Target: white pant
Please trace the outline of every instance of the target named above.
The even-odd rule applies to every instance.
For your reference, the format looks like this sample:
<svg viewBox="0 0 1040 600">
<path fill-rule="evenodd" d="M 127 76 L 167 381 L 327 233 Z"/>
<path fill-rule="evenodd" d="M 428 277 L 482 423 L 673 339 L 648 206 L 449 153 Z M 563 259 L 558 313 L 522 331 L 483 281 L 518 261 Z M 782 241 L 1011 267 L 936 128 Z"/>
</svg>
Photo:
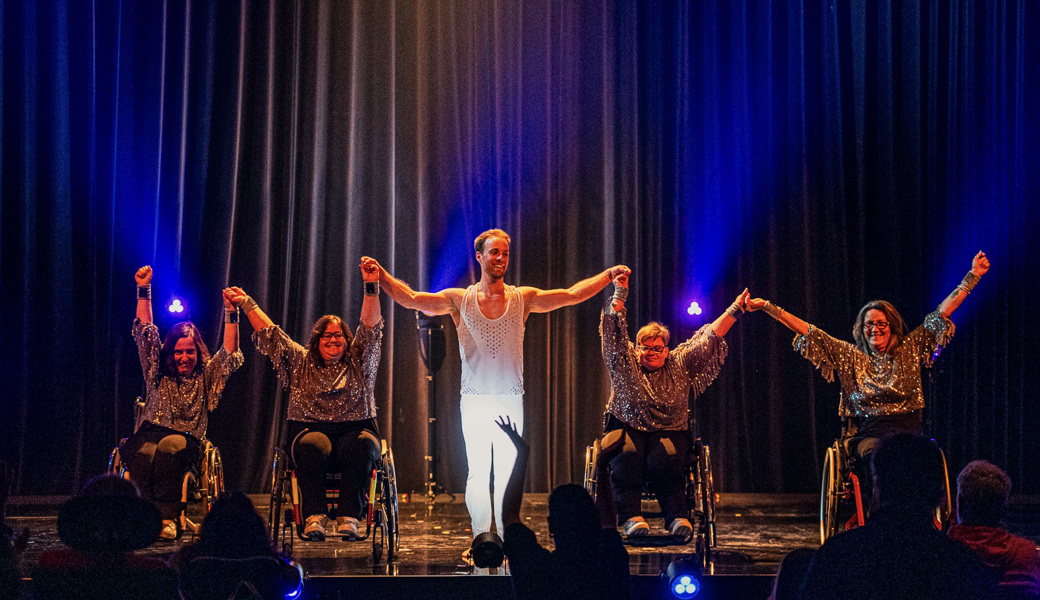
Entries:
<svg viewBox="0 0 1040 600">
<path fill-rule="evenodd" d="M 494 468 L 494 514 L 500 535 L 502 535 L 502 509 L 503 495 L 515 461 L 517 452 L 513 443 L 495 422 L 500 416 L 507 417 L 515 424 L 518 432 L 523 433 L 523 395 L 472 395 L 464 394 L 461 398 L 461 421 L 466 447 L 468 470 L 466 493 L 466 503 L 471 519 L 473 537 L 491 530 L 492 516 L 489 490 L 491 469 Z"/>
</svg>

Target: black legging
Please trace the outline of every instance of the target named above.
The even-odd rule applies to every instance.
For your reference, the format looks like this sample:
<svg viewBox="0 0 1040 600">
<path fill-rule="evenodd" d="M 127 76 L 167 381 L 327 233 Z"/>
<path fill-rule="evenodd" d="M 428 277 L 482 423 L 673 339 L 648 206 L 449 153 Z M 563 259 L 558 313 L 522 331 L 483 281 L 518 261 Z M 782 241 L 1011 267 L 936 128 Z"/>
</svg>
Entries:
<svg viewBox="0 0 1040 600">
<path fill-rule="evenodd" d="M 644 481 L 649 481 L 651 489 L 656 495 L 665 517 L 666 527 L 675 519 L 688 517 L 685 493 L 685 473 L 688 465 L 691 441 L 688 430 L 642 432 L 622 424 L 611 416 L 604 439 L 605 450 L 609 455 L 617 452 L 610 460 L 612 486 L 615 497 L 618 525 L 622 524 L 630 518 L 641 515 L 641 497 Z M 617 448 L 611 452 L 611 445 Z"/>
<path fill-rule="evenodd" d="M 175 520 L 179 518 L 182 507 L 182 488 L 184 476 L 198 464 L 200 453 L 200 441 L 193 436 L 146 421 L 123 445 L 120 450 L 121 459 L 128 469 L 131 478 L 138 487 L 143 497 L 155 503 L 160 511 L 161 518 L 165 520 Z"/>
<path fill-rule="evenodd" d="M 326 472 L 341 472 L 338 516 L 361 517 L 364 500 L 371 474 L 380 457 L 381 449 L 374 420 L 369 420 L 333 423 L 289 421 L 288 435 L 292 442 L 291 451 L 301 492 L 301 509 L 304 517 L 328 513 L 326 498 Z"/>
</svg>

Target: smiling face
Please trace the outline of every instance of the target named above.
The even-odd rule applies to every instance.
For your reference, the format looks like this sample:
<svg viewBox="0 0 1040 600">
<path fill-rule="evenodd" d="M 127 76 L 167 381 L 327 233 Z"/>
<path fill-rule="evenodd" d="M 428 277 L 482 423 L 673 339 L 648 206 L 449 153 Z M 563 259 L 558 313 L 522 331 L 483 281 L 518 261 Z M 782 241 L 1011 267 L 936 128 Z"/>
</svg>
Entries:
<svg viewBox="0 0 1040 600">
<path fill-rule="evenodd" d="M 196 344 L 191 337 L 186 336 L 178 339 L 174 347 L 173 356 L 173 363 L 179 376 L 187 376 L 193 373 L 198 362 L 198 356 Z"/>
<path fill-rule="evenodd" d="M 338 361 L 343 357 L 347 346 L 347 341 L 340 323 L 336 321 L 330 321 L 322 333 L 318 345 L 319 353 L 321 357 L 326 363 L 330 363 Z"/>
<path fill-rule="evenodd" d="M 891 327 L 888 319 L 885 313 L 880 310 L 872 309 L 866 312 L 864 316 L 863 329 L 863 335 L 868 345 L 876 352 L 883 353 L 888 349 L 891 338 Z"/>
<path fill-rule="evenodd" d="M 669 354 L 669 349 L 666 341 L 659 337 L 648 338 L 639 343 L 637 347 L 639 362 L 640 366 L 649 371 L 655 371 L 663 366 Z"/>
<path fill-rule="evenodd" d="M 477 253 L 476 257 L 482 268 L 482 274 L 488 278 L 494 283 L 503 279 L 508 266 L 509 258 L 509 240 L 499 236 L 494 236 L 484 240 L 484 247 L 483 252 Z"/>
</svg>

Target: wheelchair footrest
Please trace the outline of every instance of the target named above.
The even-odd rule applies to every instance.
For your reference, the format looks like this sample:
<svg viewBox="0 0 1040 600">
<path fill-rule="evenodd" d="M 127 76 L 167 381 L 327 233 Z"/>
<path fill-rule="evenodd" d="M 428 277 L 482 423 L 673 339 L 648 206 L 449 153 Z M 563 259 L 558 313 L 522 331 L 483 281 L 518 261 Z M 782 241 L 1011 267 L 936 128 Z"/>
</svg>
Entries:
<svg viewBox="0 0 1040 600">
<path fill-rule="evenodd" d="M 631 536 L 622 536 L 623 544 L 638 547 L 658 547 L 687 545 L 689 540 L 680 536 L 676 536 L 665 534 L 656 535 L 652 534 L 651 535 Z"/>
</svg>

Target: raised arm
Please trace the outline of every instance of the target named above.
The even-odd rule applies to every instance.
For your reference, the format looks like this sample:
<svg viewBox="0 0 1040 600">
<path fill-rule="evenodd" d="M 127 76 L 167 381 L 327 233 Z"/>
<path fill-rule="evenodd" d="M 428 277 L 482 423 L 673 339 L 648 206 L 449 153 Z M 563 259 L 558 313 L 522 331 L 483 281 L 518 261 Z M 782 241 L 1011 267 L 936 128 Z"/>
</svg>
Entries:
<svg viewBox="0 0 1040 600">
<path fill-rule="evenodd" d="M 755 311 L 762 310 L 787 327 L 800 335 L 807 335 L 809 331 L 809 326 L 805 321 L 789 313 L 780 307 L 766 300 L 759 298 L 747 300 L 746 306 L 747 310 Z"/>
<path fill-rule="evenodd" d="M 138 269 L 135 275 L 135 280 L 138 287 L 138 297 L 136 309 L 136 317 L 143 323 L 149 323 L 153 322 L 153 317 L 151 299 L 151 289 L 152 271 L 151 267 L 146 265 Z"/>
<path fill-rule="evenodd" d="M 517 456 L 509 479 L 503 494 L 502 516 L 503 524 L 502 532 L 510 525 L 521 522 L 520 513 L 524 482 L 530 449 L 529 445 L 524 440 L 508 417 L 501 417 L 495 422 L 510 438 L 517 450 Z"/>
<path fill-rule="evenodd" d="M 370 329 L 378 326 L 381 316 L 381 308 L 378 294 L 379 290 L 380 269 L 378 263 L 372 259 L 363 256 L 360 267 L 365 289 L 365 293 L 361 313 L 361 323 Z"/>
<path fill-rule="evenodd" d="M 228 296 L 227 290 L 225 290 L 222 296 L 225 308 L 223 346 L 228 356 L 233 354 L 239 349 L 239 326 L 238 322 L 239 316 L 239 309 L 230 300 Z"/>
<path fill-rule="evenodd" d="M 711 325 L 712 330 L 720 337 L 724 337 L 740 315 L 747 310 L 747 305 L 750 299 L 749 291 L 746 287 L 737 297 L 727 310 L 720 315 Z"/>
<path fill-rule="evenodd" d="M 583 302 L 594 296 L 619 276 L 628 274 L 632 271 L 625 265 L 616 265 L 594 276 L 580 281 L 568 288 L 547 290 L 526 286 L 519 288 L 524 298 L 526 312 L 531 313 L 542 313 Z"/>
<path fill-rule="evenodd" d="M 457 303 L 461 301 L 464 290 L 457 288 L 450 288 L 434 293 L 414 291 L 408 284 L 394 277 L 374 259 L 370 257 L 362 257 L 362 264 L 373 264 L 378 270 L 380 287 L 398 304 L 406 308 L 417 310 L 430 314 L 442 315 L 447 314 L 453 314 L 458 312 Z"/>
<path fill-rule="evenodd" d="M 942 301 L 937 310 L 945 318 L 949 318 L 952 313 L 956 310 L 982 277 L 989 269 L 990 263 L 984 252 L 980 251 L 974 256 L 971 270 L 965 275 L 960 284 L 953 290 L 949 296 Z"/>
<path fill-rule="evenodd" d="M 225 298 L 233 305 L 240 308 L 246 315 L 250 323 L 254 330 L 260 330 L 274 325 L 273 321 L 260 309 L 254 300 L 239 287 L 233 286 L 224 290 Z"/>
</svg>

